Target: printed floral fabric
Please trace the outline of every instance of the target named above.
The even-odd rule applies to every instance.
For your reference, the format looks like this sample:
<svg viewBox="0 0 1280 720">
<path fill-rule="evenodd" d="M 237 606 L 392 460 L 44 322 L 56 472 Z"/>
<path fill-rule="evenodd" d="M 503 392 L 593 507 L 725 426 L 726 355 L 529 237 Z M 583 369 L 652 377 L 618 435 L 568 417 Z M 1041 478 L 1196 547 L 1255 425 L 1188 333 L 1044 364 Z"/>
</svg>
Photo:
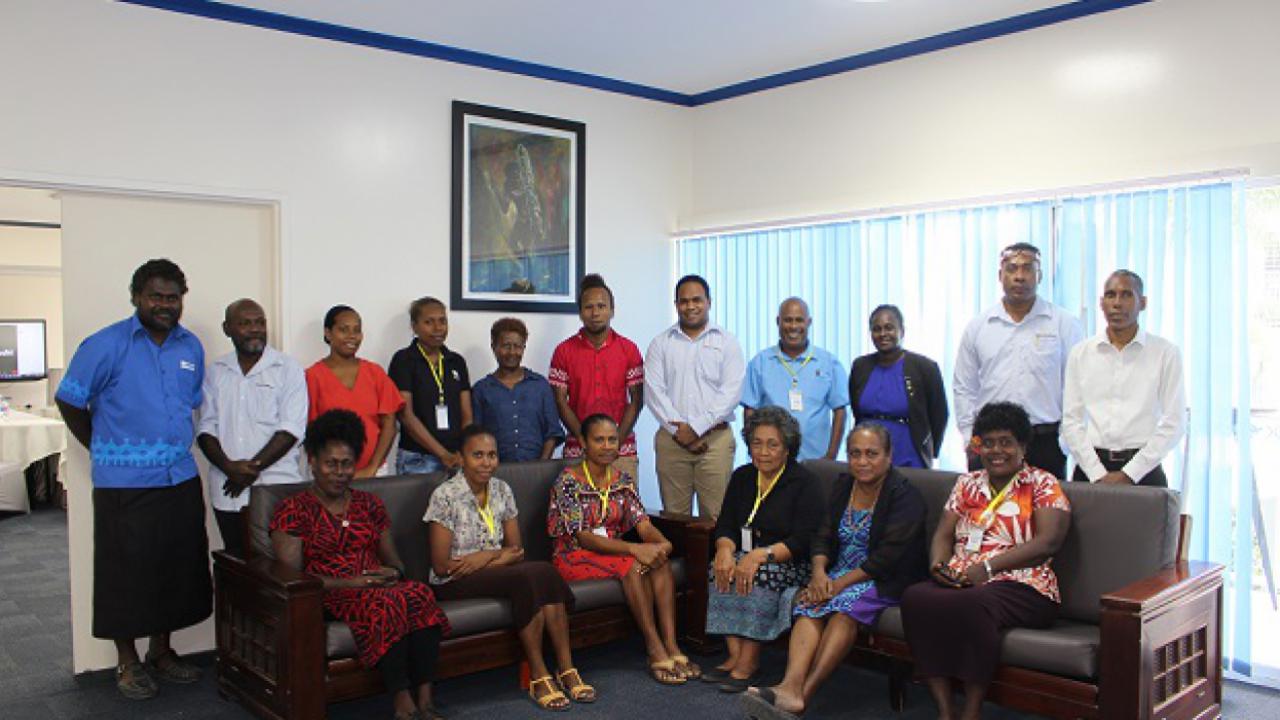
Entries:
<svg viewBox="0 0 1280 720">
<path fill-rule="evenodd" d="M 999 506 L 994 509 L 989 523 L 982 522 L 983 512 L 994 498 L 986 470 L 960 475 L 944 508 L 958 515 L 953 556 L 948 564 L 954 571 L 962 573 L 971 566 L 999 555 L 1032 539 L 1035 535 L 1033 511 L 1039 508 L 1050 508 L 1070 512 L 1071 507 L 1056 478 L 1044 470 L 1026 466 L 1010 481 L 1013 485 Z M 1052 560 L 1046 560 L 1042 565 L 999 572 L 991 579 L 1023 582 L 1055 602 L 1061 602 L 1057 578 L 1050 566 Z M 971 554 L 965 550 L 969 533 L 977 528 L 984 531 L 979 551 Z"/>
</svg>

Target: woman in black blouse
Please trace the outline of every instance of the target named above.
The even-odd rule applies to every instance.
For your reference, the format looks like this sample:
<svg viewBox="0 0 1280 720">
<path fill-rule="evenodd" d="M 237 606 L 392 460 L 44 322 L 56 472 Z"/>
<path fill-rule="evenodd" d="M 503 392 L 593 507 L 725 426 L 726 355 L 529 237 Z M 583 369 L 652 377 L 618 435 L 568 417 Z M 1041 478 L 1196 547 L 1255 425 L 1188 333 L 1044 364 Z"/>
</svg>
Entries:
<svg viewBox="0 0 1280 720">
<path fill-rule="evenodd" d="M 857 425 L 847 438 L 849 473 L 836 480 L 822 523 L 811 544 L 812 577 L 793 612 L 795 620 L 790 637 L 786 674 L 781 683 L 771 688 L 750 688 L 744 700 L 744 708 L 751 717 L 773 717 L 779 712 L 801 714 L 821 684 L 844 659 L 857 638 L 859 626 L 874 627 L 882 610 L 898 604 L 904 588 L 926 576 L 925 505 L 922 495 L 891 465 L 892 449 L 890 435 L 881 424 Z"/>
<path fill-rule="evenodd" d="M 719 683 L 723 692 L 742 692 L 751 682 L 758 666 L 761 642 L 773 640 L 790 627 L 792 599 L 809 580 L 809 543 L 822 517 L 822 499 L 817 480 L 796 461 L 801 439 L 798 423 L 790 413 L 780 407 L 768 406 L 757 409 L 744 423 L 743 437 L 749 448 L 752 463 L 736 469 L 730 478 L 715 530 L 715 552 L 708 603 L 706 633 L 726 635 L 729 659 L 702 676 L 705 681 Z"/>
</svg>

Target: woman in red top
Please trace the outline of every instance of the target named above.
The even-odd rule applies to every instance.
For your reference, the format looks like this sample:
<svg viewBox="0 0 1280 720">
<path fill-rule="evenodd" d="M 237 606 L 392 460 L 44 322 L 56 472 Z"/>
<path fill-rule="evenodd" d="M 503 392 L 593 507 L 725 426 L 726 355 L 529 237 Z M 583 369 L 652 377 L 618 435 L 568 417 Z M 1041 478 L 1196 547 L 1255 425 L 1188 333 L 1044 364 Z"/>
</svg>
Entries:
<svg viewBox="0 0 1280 720">
<path fill-rule="evenodd" d="M 405 403 L 394 384 L 379 365 L 356 357 L 363 339 L 361 319 L 358 313 L 348 306 L 339 305 L 331 308 L 324 317 L 324 340 L 330 347 L 330 354 L 314 364 L 305 372 L 309 399 L 309 420 L 313 420 L 329 410 L 338 408 L 353 411 L 363 423 L 365 440 L 357 461 L 355 475 L 357 479 L 373 477 L 384 463 L 396 433 L 396 415 Z"/>
<path fill-rule="evenodd" d="M 656 681 L 673 686 L 701 676 L 701 671 L 679 648 L 676 639 L 674 581 L 668 560 L 673 546 L 648 519 L 633 480 L 626 472 L 619 473 L 611 467 L 618 457 L 619 437 L 618 425 L 606 414 L 594 414 L 580 423 L 585 455 L 583 462 L 565 468 L 554 487 L 548 512 L 548 532 L 554 539 L 553 564 L 567 581 L 620 578 L 629 607 L 645 639 L 651 673 Z M 636 544 L 620 538 L 634 528 L 642 540 Z"/>
<path fill-rule="evenodd" d="M 364 446 L 364 430 L 355 414 L 344 410 L 329 411 L 309 424 L 303 444 L 315 477 L 310 488 L 283 500 L 274 511 L 270 526 L 274 555 L 283 564 L 319 577 L 323 581 L 325 613 L 346 622 L 354 638 L 360 663 L 380 671 L 387 689 L 394 694 L 395 720 L 441 718 L 432 703 L 430 681 L 441 636 L 449 631 L 448 622 L 427 584 L 404 579 L 404 567 L 397 553 L 385 507 L 376 495 L 351 488 L 355 460 Z"/>
</svg>

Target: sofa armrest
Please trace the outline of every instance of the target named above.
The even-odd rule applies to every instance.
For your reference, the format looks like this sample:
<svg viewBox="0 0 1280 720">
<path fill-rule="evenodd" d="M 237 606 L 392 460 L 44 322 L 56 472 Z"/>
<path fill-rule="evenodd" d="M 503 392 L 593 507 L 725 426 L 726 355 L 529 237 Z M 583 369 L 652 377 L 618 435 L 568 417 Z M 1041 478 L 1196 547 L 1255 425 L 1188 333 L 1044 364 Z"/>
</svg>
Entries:
<svg viewBox="0 0 1280 720">
<path fill-rule="evenodd" d="M 324 717 L 325 703 L 324 684 L 326 659 L 322 580 L 262 556 L 247 561 L 220 551 L 214 553 L 217 671 L 220 690 L 238 697 L 260 715 L 287 720 Z"/>
<path fill-rule="evenodd" d="M 1221 609 L 1223 566 L 1215 563 L 1181 562 L 1101 597 L 1101 631 L 1099 695 L 1102 718 L 1198 717 L 1206 710 L 1215 710 L 1221 706 Z"/>
<path fill-rule="evenodd" d="M 674 555 L 685 559 L 686 597 L 681 607 L 681 623 L 684 630 L 684 639 L 696 652 L 705 653 L 712 651 L 717 643 L 709 639 L 705 632 L 708 597 L 710 555 L 714 525 L 712 521 L 684 514 L 663 511 L 649 515 L 652 523 L 672 542 Z"/>
</svg>

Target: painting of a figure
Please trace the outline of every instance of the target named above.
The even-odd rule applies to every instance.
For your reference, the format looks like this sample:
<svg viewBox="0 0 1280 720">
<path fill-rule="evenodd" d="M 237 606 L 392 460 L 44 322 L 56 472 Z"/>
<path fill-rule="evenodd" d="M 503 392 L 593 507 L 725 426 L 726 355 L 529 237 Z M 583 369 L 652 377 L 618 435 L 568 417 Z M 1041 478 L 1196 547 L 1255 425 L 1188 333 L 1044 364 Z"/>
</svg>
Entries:
<svg viewBox="0 0 1280 720">
<path fill-rule="evenodd" d="M 454 249 L 454 306 L 460 309 L 482 309 L 562 312 L 575 310 L 576 282 L 583 275 L 582 182 L 584 126 L 578 123 L 455 102 Z"/>
</svg>

